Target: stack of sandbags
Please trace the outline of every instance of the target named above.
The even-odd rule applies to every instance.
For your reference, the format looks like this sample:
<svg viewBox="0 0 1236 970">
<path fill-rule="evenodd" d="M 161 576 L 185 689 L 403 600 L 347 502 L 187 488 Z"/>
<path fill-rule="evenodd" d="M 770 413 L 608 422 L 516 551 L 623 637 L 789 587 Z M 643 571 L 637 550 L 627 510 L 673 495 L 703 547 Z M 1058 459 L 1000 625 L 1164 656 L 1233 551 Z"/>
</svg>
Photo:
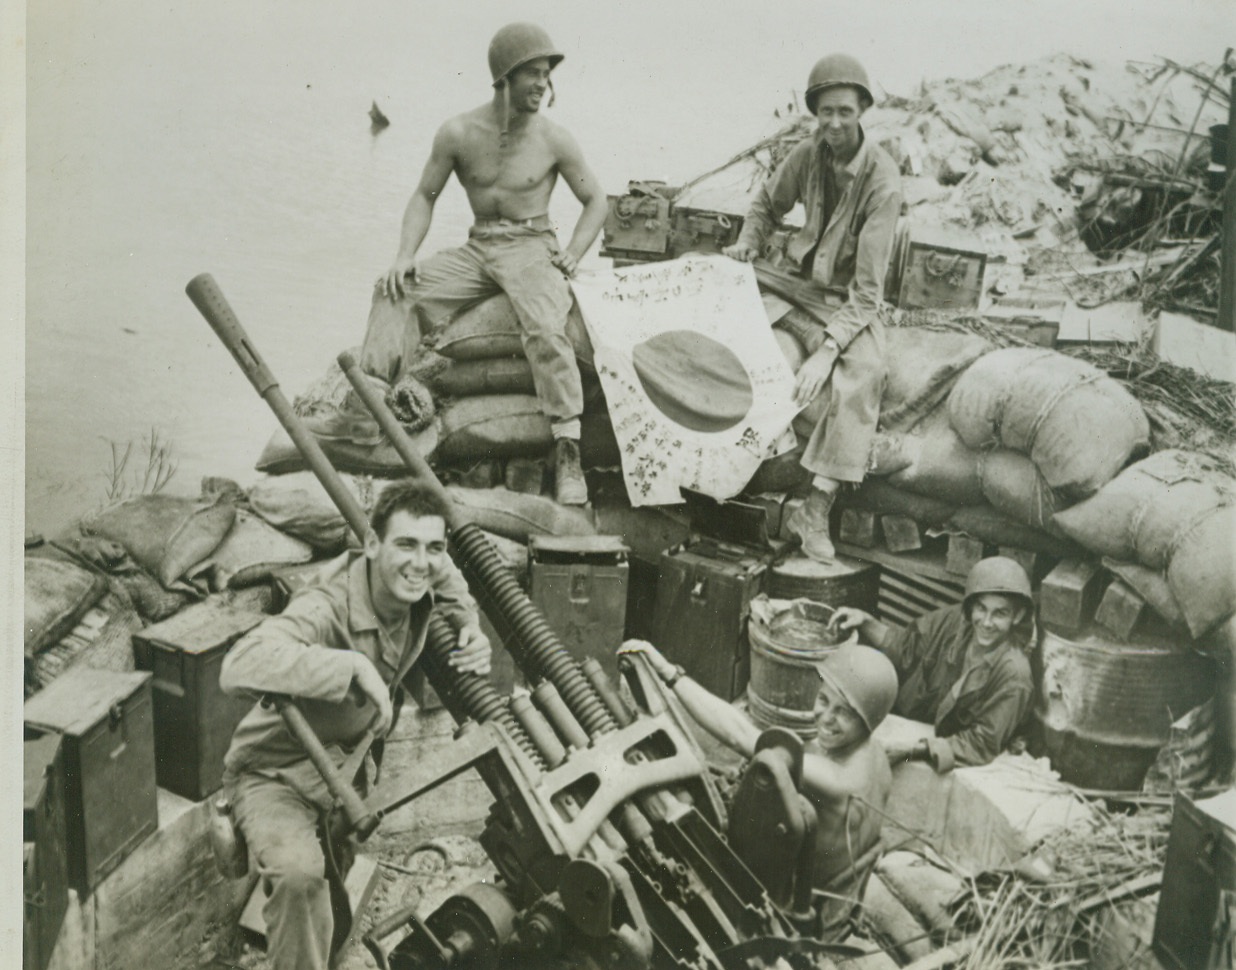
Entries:
<svg viewBox="0 0 1236 970">
<path fill-rule="evenodd" d="M 207 480 L 200 498 L 159 494 L 136 496 L 102 510 L 81 524 L 83 533 L 121 545 L 137 565 L 166 588 L 200 592 L 241 587 L 261 582 L 279 567 L 311 561 L 314 549 L 307 543 L 276 528 L 246 508 L 238 508 L 245 496 L 233 482 Z"/>
<path fill-rule="evenodd" d="M 1049 488 L 1068 502 L 1086 499 L 1114 477 L 1130 460 L 1144 455 L 1149 447 L 1149 423 L 1139 403 L 1125 388 L 1092 365 L 1049 349 L 1009 348 L 983 355 L 962 374 L 948 397 L 949 421 L 967 447 L 981 451 L 1005 447 L 1028 457 Z"/>
<path fill-rule="evenodd" d="M 1087 500 L 1054 515 L 1054 521 L 1063 532 L 1092 551 L 1119 562 L 1135 563 L 1166 576 L 1167 584 L 1193 637 L 1201 637 L 1236 612 L 1236 482 L 1204 455 L 1177 450 L 1160 451 L 1126 469 Z"/>
<path fill-rule="evenodd" d="M 543 458 L 553 445 L 550 425 L 536 396 L 532 370 L 524 354 L 521 327 L 507 295 L 500 294 L 460 314 L 436 334 L 428 335 L 406 366 L 405 373 L 426 384 L 438 404 L 440 439 L 433 460 L 445 466 L 466 467 L 488 459 Z M 617 465 L 620 460 L 602 401 L 586 415 L 580 442 L 585 466 Z M 578 306 L 573 304 L 567 322 L 567 334 L 585 376 L 591 373 L 592 349 Z"/>
</svg>

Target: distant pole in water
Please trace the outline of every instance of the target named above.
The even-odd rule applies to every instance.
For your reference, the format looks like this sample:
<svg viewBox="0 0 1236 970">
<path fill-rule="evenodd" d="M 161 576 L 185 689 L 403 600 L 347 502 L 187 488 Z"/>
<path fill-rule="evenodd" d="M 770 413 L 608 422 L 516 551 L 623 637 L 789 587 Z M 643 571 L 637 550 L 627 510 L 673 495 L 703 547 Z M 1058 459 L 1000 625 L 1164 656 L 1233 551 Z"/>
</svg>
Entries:
<svg viewBox="0 0 1236 970">
<path fill-rule="evenodd" d="M 374 100 L 368 113 L 371 119 L 371 128 L 375 133 L 389 126 L 390 122 Z"/>
</svg>

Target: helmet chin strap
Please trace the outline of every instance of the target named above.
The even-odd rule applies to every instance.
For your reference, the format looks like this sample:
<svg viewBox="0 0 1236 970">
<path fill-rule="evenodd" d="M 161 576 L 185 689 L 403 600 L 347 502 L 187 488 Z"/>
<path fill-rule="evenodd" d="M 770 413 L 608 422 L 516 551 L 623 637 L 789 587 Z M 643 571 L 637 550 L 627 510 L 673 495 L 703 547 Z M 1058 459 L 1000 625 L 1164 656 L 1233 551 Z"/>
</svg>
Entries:
<svg viewBox="0 0 1236 970">
<path fill-rule="evenodd" d="M 509 134 L 510 122 L 510 85 L 508 77 L 503 77 L 500 81 L 502 88 L 503 101 L 500 136 L 502 142 L 505 143 Z"/>
<path fill-rule="evenodd" d="M 510 94 L 510 81 L 509 76 L 505 76 L 497 82 L 501 87 L 503 100 L 500 136 L 504 144 L 509 136 L 511 111 Z M 546 78 L 546 82 L 549 90 L 549 99 L 546 107 L 553 107 L 556 99 L 556 93 L 551 79 Z"/>
</svg>

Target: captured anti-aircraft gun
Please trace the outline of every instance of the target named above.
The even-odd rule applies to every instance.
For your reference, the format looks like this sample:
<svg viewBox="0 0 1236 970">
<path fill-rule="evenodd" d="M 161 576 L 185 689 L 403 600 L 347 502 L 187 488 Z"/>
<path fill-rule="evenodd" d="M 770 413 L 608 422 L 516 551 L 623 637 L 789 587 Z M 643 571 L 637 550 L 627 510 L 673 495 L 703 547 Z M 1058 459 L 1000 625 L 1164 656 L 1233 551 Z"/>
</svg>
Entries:
<svg viewBox="0 0 1236 970">
<path fill-rule="evenodd" d="M 735 840 L 756 848 L 740 856 L 726 839 L 726 810 L 679 706 L 642 657 L 626 657 L 624 674 L 635 707 L 627 706 L 596 661 L 577 662 L 561 643 L 477 526 L 454 515 L 449 523 L 453 557 L 530 685 L 531 696 L 502 696 L 485 679 L 449 666 L 456 635 L 440 616 L 431 619 L 422 662 L 429 680 L 460 727 L 455 744 L 420 761 L 403 792 L 362 800 L 330 762 L 292 704 L 280 708 L 337 797 L 345 828 L 367 838 L 386 814 L 466 770 L 476 769 L 495 799 L 480 839 L 501 880 L 469 886 L 422 919 L 412 906 L 382 921 L 365 939 L 379 964 L 394 970 L 467 967 L 694 968 L 701 970 L 752 970 L 784 961 L 793 967 L 828 968 L 856 951 L 810 939 L 810 863 L 814 814 L 794 789 L 793 778 L 801 775 L 802 744 L 790 732 L 768 732 L 744 781 L 744 827 L 757 821 L 760 837 Z M 287 402 L 212 278 L 204 273 L 190 282 L 186 291 L 275 413 L 358 536 L 369 527 L 365 514 Z M 441 489 L 440 484 L 373 387 L 346 353 L 339 364 L 416 479 Z M 378 942 L 404 928 L 410 930 L 387 957 Z"/>
</svg>

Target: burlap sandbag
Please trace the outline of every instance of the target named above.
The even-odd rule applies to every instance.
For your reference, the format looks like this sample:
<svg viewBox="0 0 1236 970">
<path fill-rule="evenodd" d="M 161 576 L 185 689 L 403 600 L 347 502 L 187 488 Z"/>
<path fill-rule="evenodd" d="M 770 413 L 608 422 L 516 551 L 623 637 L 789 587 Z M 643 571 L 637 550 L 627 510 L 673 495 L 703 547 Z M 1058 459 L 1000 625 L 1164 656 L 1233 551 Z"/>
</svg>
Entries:
<svg viewBox="0 0 1236 970">
<path fill-rule="evenodd" d="M 535 394 L 535 388 L 530 364 L 523 356 L 515 357 L 455 361 L 447 359 L 446 366 L 427 376 L 426 384 L 434 394 L 450 398 L 497 394 Z"/>
<path fill-rule="evenodd" d="M 192 570 L 192 577 L 204 576 L 212 591 L 249 586 L 268 579 L 274 570 L 282 566 L 303 564 L 313 560 L 313 546 L 281 531 L 259 516 L 242 508 L 237 510 L 237 515 L 229 532 L 207 559 Z"/>
<path fill-rule="evenodd" d="M 523 349 L 520 324 L 508 297 L 504 294 L 499 294 L 460 313 L 437 333 L 425 337 L 423 344 L 444 357 L 458 361 L 523 356 Z M 565 331 L 580 362 L 591 368 L 593 358 L 593 349 L 577 304 L 573 302 L 566 321 Z"/>
<path fill-rule="evenodd" d="M 1049 532 L 1056 532 L 1052 519 L 1058 504 L 1057 497 L 1032 461 L 1022 453 L 1001 448 L 980 454 L 978 470 L 983 494 L 991 505 L 1006 516 L 1016 521 Z"/>
<path fill-rule="evenodd" d="M 521 542 L 526 542 L 530 536 L 543 534 L 565 536 L 592 535 L 597 532 L 590 516 L 581 509 L 562 506 L 548 498 L 509 491 L 504 488 L 484 489 L 470 489 L 457 486 L 446 487 L 464 517 L 486 531 Z"/>
<path fill-rule="evenodd" d="M 165 586 L 170 586 L 209 556 L 224 538 L 235 520 L 236 507 L 226 496 L 218 495 L 212 501 L 157 494 L 140 496 L 109 507 L 83 523 L 82 531 L 120 543 L 140 566 L 153 575 Z"/>
<path fill-rule="evenodd" d="M 1054 521 L 1061 531 L 1092 551 L 1121 561 L 1136 562 L 1156 570 L 1166 570 L 1173 550 L 1179 543 L 1182 535 L 1220 506 L 1232 504 L 1236 497 L 1236 483 L 1205 455 L 1173 449 L 1156 453 L 1128 467 L 1086 501 L 1055 514 Z"/>
<path fill-rule="evenodd" d="M 887 374 L 881 402 L 880 428 L 890 430 L 908 430 L 935 410 L 946 398 L 960 375 L 977 359 L 993 348 L 988 341 L 972 333 L 921 327 L 904 326 L 885 328 L 885 359 Z"/>
<path fill-rule="evenodd" d="M 851 507 L 886 514 L 896 514 L 908 516 L 927 528 L 942 527 L 950 518 L 956 510 L 952 504 L 939 499 L 907 491 L 888 484 L 886 480 L 869 478 L 855 489 L 842 489 L 837 502 L 842 508 Z"/>
<path fill-rule="evenodd" d="M 909 431 L 900 436 L 899 451 L 905 466 L 888 477 L 889 482 L 897 487 L 938 498 L 955 505 L 971 505 L 985 502 L 979 471 L 979 454 L 966 446 L 951 426 L 944 408 L 938 409 Z"/>
<path fill-rule="evenodd" d="M 945 531 L 959 532 L 993 545 L 1041 553 L 1059 558 L 1076 558 L 1085 556 L 1085 551 L 1067 539 L 1054 536 L 1043 531 L 1009 518 L 988 504 L 962 507 L 955 511 L 944 526 Z"/>
<path fill-rule="evenodd" d="M 349 528 L 342 514 L 314 474 L 308 471 L 271 477 L 260 480 L 248 489 L 247 498 L 250 507 L 267 522 L 288 535 L 304 541 L 320 552 L 329 554 L 341 551 L 347 542 Z M 376 491 L 373 480 L 366 476 L 358 477 L 344 474 L 339 477 L 367 514 L 372 509 Z"/>
<path fill-rule="evenodd" d="M 39 556 L 26 555 L 24 559 L 24 654 L 28 660 L 55 643 L 72 629 L 80 618 L 103 597 L 109 586 L 103 576 L 70 562 Z"/>
<path fill-rule="evenodd" d="M 794 450 L 765 460 L 757 469 L 743 491 L 749 494 L 776 493 L 787 492 L 804 487 L 810 483 L 812 476 L 810 472 L 802 466 L 801 460 L 806 444 L 799 444 Z"/>
<path fill-rule="evenodd" d="M 1010 347 L 983 355 L 962 374 L 948 397 L 950 422 L 967 446 L 980 451 L 999 446 L 1027 453 L 1051 487 L 1071 502 L 1088 497 L 1113 478 L 1130 459 L 1144 454 L 1149 445 L 1149 423 L 1140 405 L 1127 390 L 1094 366 L 1051 350 Z"/>
<path fill-rule="evenodd" d="M 362 444 L 343 438 L 316 437 L 317 442 L 335 469 L 340 472 L 389 478 L 406 475 L 406 467 L 396 451 L 384 438 L 375 444 Z M 304 470 L 308 465 L 285 431 L 281 429 L 273 434 L 255 465 L 256 470 L 271 475 L 282 475 Z M 432 424 L 410 438 L 423 457 L 429 458 L 438 446 L 438 422 L 436 417 Z"/>
<path fill-rule="evenodd" d="M 547 454 L 553 439 L 549 421 L 543 414 L 537 397 L 530 395 L 484 395 L 455 400 L 440 411 L 441 431 L 437 454 L 438 459 L 445 462 L 474 461 L 489 458 L 540 457 Z"/>
<path fill-rule="evenodd" d="M 1236 506 L 1228 505 L 1213 510 L 1210 515 L 1200 518 L 1179 538 L 1167 569 L 1167 580 L 1192 635 L 1196 638 L 1202 636 L 1232 615 L 1236 608 Z"/>
</svg>

